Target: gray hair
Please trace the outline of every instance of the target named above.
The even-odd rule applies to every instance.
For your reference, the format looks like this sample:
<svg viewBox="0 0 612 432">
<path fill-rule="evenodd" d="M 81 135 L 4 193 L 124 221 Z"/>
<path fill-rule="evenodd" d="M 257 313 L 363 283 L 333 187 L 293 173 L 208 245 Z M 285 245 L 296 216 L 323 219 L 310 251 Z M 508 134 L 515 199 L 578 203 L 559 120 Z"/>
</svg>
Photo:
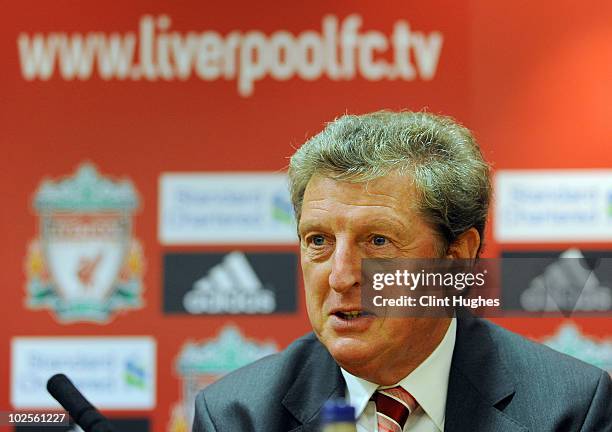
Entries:
<svg viewBox="0 0 612 432">
<path fill-rule="evenodd" d="M 488 165 L 484 160 L 478 145 L 470 131 L 449 117 L 422 112 L 398 112 L 380 111 L 363 115 L 345 115 L 327 124 L 324 130 L 311 138 L 295 152 L 290 161 L 289 172 L 290 192 L 296 219 L 299 223 L 305 189 L 312 176 L 318 174 L 338 180 L 354 182 L 367 182 L 394 172 L 405 174 L 413 182 L 418 198 L 418 210 L 443 241 L 444 251 L 461 234 L 474 226 L 483 240 L 491 191 Z"/>
</svg>

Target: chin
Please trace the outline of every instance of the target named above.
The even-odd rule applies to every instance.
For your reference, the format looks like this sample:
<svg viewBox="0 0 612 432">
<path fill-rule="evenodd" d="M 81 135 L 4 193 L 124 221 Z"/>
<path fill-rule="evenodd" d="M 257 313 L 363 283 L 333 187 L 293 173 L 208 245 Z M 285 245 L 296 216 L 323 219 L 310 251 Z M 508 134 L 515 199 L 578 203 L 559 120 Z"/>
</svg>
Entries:
<svg viewBox="0 0 612 432">
<path fill-rule="evenodd" d="M 363 367 L 367 365 L 375 356 L 376 351 L 373 349 L 372 344 L 366 341 L 349 337 L 335 337 L 330 340 L 324 340 L 323 342 L 332 356 L 340 366 L 350 372 L 356 368 Z"/>
</svg>

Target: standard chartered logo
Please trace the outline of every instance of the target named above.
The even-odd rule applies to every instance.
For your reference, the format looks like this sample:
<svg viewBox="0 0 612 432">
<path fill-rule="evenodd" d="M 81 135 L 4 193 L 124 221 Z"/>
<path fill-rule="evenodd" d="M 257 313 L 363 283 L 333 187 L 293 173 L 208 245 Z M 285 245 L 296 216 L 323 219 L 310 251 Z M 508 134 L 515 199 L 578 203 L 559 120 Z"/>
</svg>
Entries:
<svg viewBox="0 0 612 432">
<path fill-rule="evenodd" d="M 356 13 L 341 19 L 334 15 L 323 16 L 320 29 L 296 33 L 280 30 L 267 34 L 259 30 L 241 31 L 237 30 L 224 34 L 211 30 L 179 32 L 173 29 L 171 18 L 166 15 L 141 17 L 138 32 L 116 33 L 91 32 L 83 34 L 58 32 L 29 35 L 22 32 L 17 40 L 22 76 L 27 80 L 49 80 L 56 72 L 64 80 L 86 80 L 97 73 L 102 79 L 163 81 L 186 80 L 194 76 L 204 81 L 225 80 L 236 80 L 238 93 L 245 98 L 253 94 L 256 82 L 269 77 L 281 82 L 296 77 L 309 81 L 325 76 L 332 80 L 351 80 L 359 76 L 369 81 L 390 80 L 431 80 L 435 77 L 443 43 L 443 34 L 438 31 L 425 32 L 412 29 L 407 20 L 396 20 L 389 34 L 384 31 L 362 29 L 363 19 Z"/>
</svg>

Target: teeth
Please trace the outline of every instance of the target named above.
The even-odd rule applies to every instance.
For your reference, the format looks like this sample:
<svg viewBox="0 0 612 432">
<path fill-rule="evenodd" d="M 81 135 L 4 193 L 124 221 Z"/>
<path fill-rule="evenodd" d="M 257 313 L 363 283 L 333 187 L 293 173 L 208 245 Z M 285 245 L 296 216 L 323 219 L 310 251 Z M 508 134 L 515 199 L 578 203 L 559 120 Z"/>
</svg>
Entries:
<svg viewBox="0 0 612 432">
<path fill-rule="evenodd" d="M 348 312 L 343 312 L 343 315 L 348 319 L 353 319 L 358 317 L 361 316 L 361 312 L 359 311 L 350 311 Z"/>
</svg>

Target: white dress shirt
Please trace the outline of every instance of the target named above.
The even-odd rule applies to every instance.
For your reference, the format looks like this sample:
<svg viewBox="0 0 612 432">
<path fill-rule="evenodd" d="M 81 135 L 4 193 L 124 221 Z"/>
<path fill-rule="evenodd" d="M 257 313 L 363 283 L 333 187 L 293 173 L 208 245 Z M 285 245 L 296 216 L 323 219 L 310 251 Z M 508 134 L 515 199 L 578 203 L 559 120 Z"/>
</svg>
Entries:
<svg viewBox="0 0 612 432">
<path fill-rule="evenodd" d="M 420 406 L 409 416 L 403 430 L 405 432 L 444 432 L 445 410 L 448 386 L 449 374 L 456 336 L 456 318 L 453 318 L 441 342 L 431 354 L 415 369 L 408 375 L 396 384 L 408 391 L 416 400 Z M 347 384 L 346 393 L 348 402 L 355 407 L 358 432 L 377 432 L 376 407 L 374 402 L 369 400 L 379 386 L 355 376 L 340 368 Z"/>
</svg>

